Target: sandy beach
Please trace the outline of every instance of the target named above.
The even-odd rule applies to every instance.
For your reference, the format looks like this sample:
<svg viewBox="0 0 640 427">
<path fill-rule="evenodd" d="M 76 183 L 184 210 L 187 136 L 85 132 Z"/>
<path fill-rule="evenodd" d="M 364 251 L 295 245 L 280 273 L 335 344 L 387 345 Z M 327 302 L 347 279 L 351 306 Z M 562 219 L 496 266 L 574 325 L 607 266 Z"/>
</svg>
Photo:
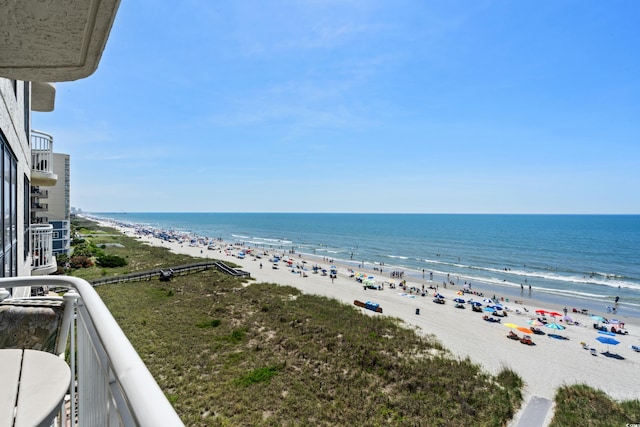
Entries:
<svg viewBox="0 0 640 427">
<path fill-rule="evenodd" d="M 457 357 L 468 358 L 490 372 L 496 373 L 504 367 L 509 367 L 520 375 L 525 383 L 525 404 L 533 395 L 552 400 L 558 387 L 567 384 L 583 383 L 602 390 L 616 400 L 636 399 L 640 393 L 640 353 L 633 351 L 631 345 L 640 346 L 640 323 L 638 319 L 618 316 L 628 334 L 613 336 L 620 344 L 608 346 L 595 339 L 603 336 L 593 326 L 594 321 L 589 314 L 608 316 L 602 313 L 572 313 L 573 307 L 568 307 L 569 314 L 579 325 L 557 322 L 567 328 L 559 331 L 540 326 L 547 335 L 532 335 L 535 345 L 531 346 L 506 338 L 509 332 L 514 330 L 520 337 L 524 334 L 503 324 L 510 323 L 527 328 L 531 326 L 527 321 L 538 316 L 534 311 L 540 309 L 562 313 L 564 307 L 538 302 L 530 298 L 520 298 L 518 305 L 513 301 L 503 302 L 510 310 L 507 317 L 501 318 L 501 323 L 492 323 L 482 320 L 485 313 L 472 312 L 470 304 L 464 304 L 465 309 L 455 308 L 453 299 L 457 297 L 479 301 L 493 296 L 458 295 L 461 286 L 442 287 L 443 277 L 434 277 L 433 282 L 408 280 L 405 286 L 422 289 L 426 285 L 427 296 L 409 294 L 398 287 L 394 289 L 387 285 L 381 290 L 366 289 L 351 276 L 346 266 L 335 264 L 339 271 L 335 279 L 312 272 L 312 266 L 317 264 L 327 269 L 333 264 L 320 258 L 304 258 L 297 254 L 279 254 L 289 256 L 308 269 L 306 278 L 292 270 L 282 263 L 278 269 L 273 269 L 267 255 L 259 259 L 249 255 L 240 260 L 236 255 L 239 250 L 226 251 L 228 244 L 219 241 L 215 250 L 209 250 L 205 247 L 169 242 L 150 236 L 138 236 L 132 228 L 103 223 L 124 233 L 153 245 L 166 247 L 173 252 L 232 262 L 251 274 L 256 283 L 274 283 L 295 287 L 303 292 L 325 296 L 350 304 L 355 300 L 375 302 L 383 308 L 382 314 L 361 308 L 364 314 L 398 317 L 421 333 L 434 335 Z M 375 275 L 376 284 L 394 282 L 397 286 L 402 279 L 389 277 L 389 270 L 382 273 L 373 270 L 373 265 L 360 272 Z M 438 292 L 446 298 L 446 304 L 434 304 L 432 296 L 434 292 L 427 287 L 438 284 Z M 547 334 L 556 334 L 567 339 L 552 339 Z M 617 358 L 604 354 L 607 350 L 621 357 Z M 596 355 L 592 355 L 591 348 L 596 349 Z M 589 349 L 584 349 L 582 343 L 586 343 Z M 547 316 L 548 320 L 553 321 L 553 317 Z M 270 256 L 279 252 L 271 251 Z"/>
</svg>

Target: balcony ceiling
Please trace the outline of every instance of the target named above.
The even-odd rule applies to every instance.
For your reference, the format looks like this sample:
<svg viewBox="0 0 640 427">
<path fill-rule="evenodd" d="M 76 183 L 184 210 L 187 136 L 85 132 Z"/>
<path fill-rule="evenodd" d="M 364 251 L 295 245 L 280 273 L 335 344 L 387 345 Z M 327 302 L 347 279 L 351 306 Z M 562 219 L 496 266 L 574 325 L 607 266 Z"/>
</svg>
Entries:
<svg viewBox="0 0 640 427">
<path fill-rule="evenodd" d="M 77 80 L 91 75 L 97 68 L 121 0 L 0 0 L 0 76 L 19 80 L 49 82 L 59 82 Z"/>
</svg>

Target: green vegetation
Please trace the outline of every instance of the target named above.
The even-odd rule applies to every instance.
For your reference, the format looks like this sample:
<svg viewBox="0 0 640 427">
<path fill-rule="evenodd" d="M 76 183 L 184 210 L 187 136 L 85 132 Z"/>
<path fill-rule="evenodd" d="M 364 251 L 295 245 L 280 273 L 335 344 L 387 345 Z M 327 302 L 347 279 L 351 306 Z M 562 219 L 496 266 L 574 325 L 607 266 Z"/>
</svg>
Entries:
<svg viewBox="0 0 640 427">
<path fill-rule="evenodd" d="M 558 388 L 555 398 L 556 408 L 551 427 L 578 426 L 606 427 L 611 426 L 622 426 L 640 422 L 640 400 L 620 402 L 613 401 L 603 392 L 584 385 L 575 385 Z"/>
<path fill-rule="evenodd" d="M 176 277 L 169 282 L 152 281 L 107 285 L 96 288 L 186 425 L 482 425 L 505 426 L 521 404 L 523 383 L 516 373 L 506 367 L 495 377 L 483 372 L 468 360 L 458 360 L 450 356 L 434 337 L 419 336 L 396 319 L 364 315 L 354 308 L 326 298 L 301 294 L 297 289 L 270 284 L 248 284 L 211 269 L 201 273 Z M 621 425 L 639 420 L 639 401 L 614 403 L 603 393 L 584 386 L 575 386 L 559 389 L 553 426 L 590 425 Z M 161 267 L 166 268 L 198 261 L 187 256 L 173 254 L 164 248 L 152 247 L 108 229 L 98 229 L 86 223 L 78 230 L 95 246 L 118 242 L 122 247 L 106 245 L 102 250 L 128 260 L 128 267 L 107 268 L 109 275 Z M 101 276 L 106 268 L 90 267 L 73 273 L 88 279 Z"/>
<path fill-rule="evenodd" d="M 104 254 L 97 257 L 96 265 L 107 268 L 122 267 L 127 265 L 126 259 L 116 255 Z"/>
<path fill-rule="evenodd" d="M 95 259 L 95 266 L 82 267 L 82 265 L 66 270 L 65 274 L 83 278 L 88 280 L 158 268 L 167 268 L 178 265 L 182 265 L 202 261 L 186 255 L 173 254 L 165 248 L 159 247 L 153 247 L 138 240 L 124 235 L 112 228 L 106 227 L 100 227 L 94 222 L 79 218 L 72 221 L 72 232 L 79 234 L 82 238 L 77 238 L 73 240 L 80 242 L 81 248 L 90 248 L 90 259 Z M 116 266 L 101 266 L 97 264 L 98 258 L 105 256 L 116 256 L 125 260 L 126 265 Z M 77 244 L 73 248 L 72 259 L 76 254 Z"/>
</svg>

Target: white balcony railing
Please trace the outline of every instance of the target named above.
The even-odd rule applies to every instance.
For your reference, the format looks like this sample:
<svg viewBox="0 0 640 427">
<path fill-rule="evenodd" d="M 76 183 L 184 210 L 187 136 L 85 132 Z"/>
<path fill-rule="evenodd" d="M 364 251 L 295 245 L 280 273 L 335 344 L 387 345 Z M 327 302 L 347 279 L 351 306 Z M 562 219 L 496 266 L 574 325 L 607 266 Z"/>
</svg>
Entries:
<svg viewBox="0 0 640 427">
<path fill-rule="evenodd" d="M 30 229 L 30 244 L 32 259 L 31 267 L 32 271 L 32 275 L 40 275 L 49 274 L 57 270 L 56 260 L 53 254 L 53 226 L 49 224 L 31 224 Z"/>
<path fill-rule="evenodd" d="M 31 185 L 51 186 L 56 184 L 57 180 L 57 175 L 53 173 L 53 136 L 42 132 L 33 130 L 31 133 L 31 154 L 32 160 Z"/>
<path fill-rule="evenodd" d="M 64 340 L 68 336 L 67 358 L 70 362 L 71 378 L 77 378 L 70 385 L 69 411 L 75 421 L 69 425 L 86 426 L 183 426 L 182 422 L 135 350 L 99 296 L 90 284 L 81 279 L 67 276 L 47 276 L 46 278 L 28 277 L 0 279 L 0 287 L 5 289 L 28 286 L 55 289 L 65 288 L 71 290 L 65 294 L 65 304 L 72 304 L 71 315 L 65 317 L 60 333 Z M 60 414 L 65 420 L 67 409 L 63 407 Z"/>
</svg>

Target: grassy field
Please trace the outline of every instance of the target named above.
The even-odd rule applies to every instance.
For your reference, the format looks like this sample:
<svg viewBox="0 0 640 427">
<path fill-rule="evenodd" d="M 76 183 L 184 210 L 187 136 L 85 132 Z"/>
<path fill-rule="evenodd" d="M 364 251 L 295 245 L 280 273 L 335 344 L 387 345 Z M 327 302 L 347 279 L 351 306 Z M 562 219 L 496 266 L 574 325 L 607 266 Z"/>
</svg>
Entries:
<svg viewBox="0 0 640 427">
<path fill-rule="evenodd" d="M 452 358 L 434 337 L 423 337 L 391 318 L 360 313 L 357 309 L 326 298 L 302 294 L 294 288 L 235 279 L 213 270 L 175 278 L 170 282 L 149 281 L 100 286 L 97 290 L 143 359 L 185 424 L 191 426 L 216 426 L 263 425 L 267 426 L 366 425 L 505 426 L 521 404 L 522 380 L 506 367 L 497 377 L 486 374 L 469 361 Z M 130 265 L 105 272 L 96 267 L 74 271 L 74 275 L 86 278 L 184 264 L 198 260 L 173 254 L 162 248 L 154 248 L 126 236 L 109 236 L 116 230 L 96 228 L 85 222 L 82 232 L 96 244 L 117 243 L 123 247 L 107 246 L 103 251 L 125 257 Z M 584 394 L 579 386 L 559 391 L 556 425 L 618 425 L 622 418 L 630 422 L 639 413 L 637 403 L 617 404 L 596 393 Z M 593 417 L 603 424 L 589 424 L 582 409 L 585 400 L 595 406 Z M 623 407 L 610 419 L 608 409 Z"/>
</svg>

